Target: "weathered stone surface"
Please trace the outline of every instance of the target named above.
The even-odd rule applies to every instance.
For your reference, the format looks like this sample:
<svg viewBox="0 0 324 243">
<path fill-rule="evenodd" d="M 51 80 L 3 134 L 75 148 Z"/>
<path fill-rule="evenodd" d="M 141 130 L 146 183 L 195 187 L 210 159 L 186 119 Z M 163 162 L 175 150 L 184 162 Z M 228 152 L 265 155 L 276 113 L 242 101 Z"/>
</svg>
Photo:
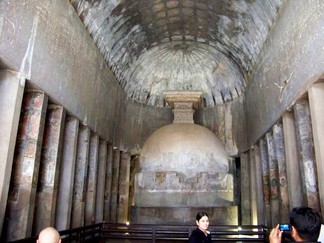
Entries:
<svg viewBox="0 0 324 243">
<path fill-rule="evenodd" d="M 119 181 L 118 184 L 118 195 L 117 222 L 120 223 L 126 223 L 129 219 L 129 194 L 130 172 L 130 154 L 127 152 L 121 152 L 120 161 Z"/>
<path fill-rule="evenodd" d="M 118 185 L 119 181 L 120 165 L 120 151 L 118 148 L 114 148 L 113 152 L 112 171 L 111 191 L 111 193 L 110 198 L 111 196 L 110 205 L 110 221 L 116 223 L 117 221 L 118 200 Z"/>
<path fill-rule="evenodd" d="M 147 137 L 156 129 L 171 122 L 173 117 L 170 109 L 156 109 L 155 107 L 143 105 L 129 100 L 108 66 L 79 19 L 69 1 L 61 1 L 39 0 L 22 2 L 14 0 L 0 1 L 0 21 L 1 25 L 0 46 L 0 67 L 9 69 L 20 74 L 22 84 L 27 79 L 28 83 L 44 91 L 52 100 L 56 101 L 66 109 L 69 113 L 110 143 L 123 149 L 138 152 Z"/>
<path fill-rule="evenodd" d="M 290 209 L 303 205 L 305 205 L 303 198 L 302 187 L 302 181 L 300 167 L 298 157 L 298 151 L 296 137 L 295 121 L 293 112 L 288 112 L 288 111 L 283 114 L 282 120 L 284 136 L 285 148 L 285 156 L 287 173 L 288 189 Z"/>
<path fill-rule="evenodd" d="M 262 173 L 263 191 L 264 195 L 263 195 L 265 207 L 265 221 L 266 225 L 271 225 L 271 213 L 270 200 L 271 196 L 270 181 L 270 175 L 268 157 L 267 145 L 265 139 L 261 138 L 259 141 L 260 156 L 261 162 Z"/>
<path fill-rule="evenodd" d="M 273 135 L 271 132 L 267 132 L 265 136 L 265 138 L 267 146 L 269 168 L 270 190 L 271 194 L 270 195 L 271 217 L 271 227 L 275 227 L 278 221 L 279 222 L 280 221 L 279 202 L 279 194 L 280 190 L 279 185 L 278 164 L 278 162 L 275 157 L 274 144 L 273 139 Z"/>
<path fill-rule="evenodd" d="M 96 201 L 97 185 L 98 171 L 98 167 L 99 159 L 98 161 L 99 151 L 99 139 L 98 135 L 94 134 L 91 134 L 90 138 L 89 159 L 88 170 L 86 186 L 85 210 L 85 225 L 89 225 L 94 224 L 95 220 Z"/>
<path fill-rule="evenodd" d="M 186 66 L 187 60 L 181 60 L 175 65 L 167 64 L 170 71 L 161 71 L 174 75 L 165 79 L 151 74 L 150 65 L 159 62 L 163 57 L 154 56 L 154 61 L 140 59 L 142 54 L 159 53 L 157 46 L 162 43 L 161 51 L 166 51 L 166 61 L 183 55 L 192 57 L 192 47 L 196 48 L 198 54 L 206 53 L 203 48 L 213 43 L 203 43 L 203 39 L 193 39 L 189 42 L 199 41 L 189 48 L 186 38 L 187 34 L 196 36 L 207 35 L 212 29 L 204 28 L 207 32 L 176 33 L 182 26 L 174 19 L 170 16 L 162 16 L 166 13 L 176 13 L 178 4 L 183 11 L 190 11 L 196 7 L 200 12 L 194 14 L 199 20 L 207 10 L 212 13 L 215 9 L 206 9 L 205 1 L 188 1 L 198 6 L 185 6 L 179 1 L 162 1 L 158 8 L 158 0 L 147 6 L 138 5 L 145 1 L 125 1 L 107 2 L 107 7 L 124 2 L 123 8 L 107 9 L 108 14 L 107 18 L 95 18 L 104 25 L 93 22 L 92 28 L 119 22 L 113 29 L 115 40 L 109 39 L 109 45 L 114 45 L 113 57 L 108 53 L 100 54 L 70 4 L 83 3 L 81 18 L 95 14 L 97 10 L 101 10 L 103 1 L 56 1 L 42 0 L 24 1 L 8 0 L 0 2 L 0 68 L 9 68 L 18 74 L 22 85 L 26 82 L 48 93 L 52 101 L 59 103 L 93 131 L 101 135 L 118 149 L 139 154 L 143 144 L 152 132 L 170 122 L 172 118 L 171 110 L 139 104 L 132 100 L 137 99 L 164 107 L 164 101 L 155 96 L 147 96 L 147 87 L 132 92 L 131 88 L 139 88 L 136 84 L 127 85 L 118 83 L 120 75 L 115 78 L 105 60 L 108 55 L 115 61 L 123 63 L 123 67 L 129 67 L 127 61 L 133 62 L 140 61 L 148 66 L 138 66 L 138 73 L 143 72 L 159 82 L 152 84 L 155 88 L 166 85 L 172 85 L 172 78 L 178 77 L 178 81 L 194 72 L 198 72 L 197 79 L 191 79 L 198 83 L 205 73 L 199 73 L 198 62 L 204 63 L 208 68 L 216 62 L 205 63 L 211 58 L 208 54 L 205 61 L 200 57 L 190 65 L 193 69 L 185 72 L 178 68 Z M 248 38 L 251 42 L 243 44 L 237 40 L 246 36 L 251 37 L 251 33 L 243 33 L 240 25 L 236 26 L 232 20 L 242 20 L 241 16 L 230 16 L 230 22 L 221 21 L 230 32 L 210 32 L 210 37 L 216 33 L 220 34 L 219 38 L 228 37 L 224 42 L 217 43 L 217 51 L 211 50 L 219 58 L 212 77 L 225 75 L 223 92 L 217 96 L 206 91 L 207 103 L 228 102 L 222 105 L 198 111 L 194 118 L 200 125 L 208 127 L 219 137 L 225 147 L 227 155 L 237 156 L 246 151 L 269 131 L 287 109 L 315 82 L 319 80 L 324 71 L 323 47 L 324 19 L 324 2 L 320 0 L 309 1 L 297 0 L 285 0 L 274 3 L 284 7 L 280 9 L 260 5 L 259 1 L 241 1 L 256 9 L 269 9 L 271 15 L 258 15 L 266 24 L 255 37 L 265 45 L 260 45 Z M 136 39 L 147 30 L 140 29 L 138 24 L 132 29 L 123 29 L 127 24 L 117 17 L 132 14 L 137 5 L 144 13 L 148 9 L 153 11 L 142 14 L 139 10 L 131 21 L 145 21 L 149 32 L 157 36 L 168 36 L 155 43 L 154 39 Z M 265 178 L 265 221 L 268 226 L 276 222 L 268 221 L 271 216 L 269 208 L 270 194 L 269 166 L 263 168 L 268 174 Z M 160 26 L 166 26 L 166 19 L 174 24 L 161 33 L 154 32 L 159 24 L 151 19 L 141 19 L 136 16 L 148 16 L 153 12 L 157 14 L 153 18 L 161 18 Z M 297 186 L 299 182 L 312 184 L 317 173 L 311 172 L 309 177 L 295 180 Z M 107 211 L 110 216 L 110 187 L 107 181 Z M 272 155 L 265 155 L 260 143 L 262 166 Z M 243 7 L 231 3 L 225 9 L 231 8 L 230 14 Z M 145 83 L 145 76 L 137 75 L 138 84 Z M 137 45 L 139 43 L 150 43 L 150 50 Z M 289 167 L 298 167 L 290 161 L 294 158 L 290 151 L 288 156 L 290 160 Z M 187 80 L 183 80 L 182 88 L 191 88 Z M 173 39 L 174 34 L 185 38 L 181 44 L 177 38 Z M 236 85 L 242 81 L 236 74 L 245 76 L 241 87 Z M 120 69 L 122 75 L 131 75 L 124 69 Z M 100 42 L 100 33 L 92 38 Z M 28 192 L 21 191 L 21 196 L 28 197 Z M 203 17 L 201 23 L 197 20 L 197 26 L 206 23 Z M 248 47 L 247 52 L 241 52 L 243 46 Z M 139 53 L 130 58 L 129 53 Z M 290 180 L 295 170 L 290 170 Z M 243 26 L 247 23 L 256 24 L 249 19 Z M 157 180 L 163 180 L 162 172 Z M 296 187 L 294 198 L 298 200 Z M 224 67 L 230 69 L 229 73 L 224 71 Z M 278 18 L 272 17 L 279 11 Z M 133 95 L 129 100 L 126 93 Z M 170 52 L 175 53 L 174 57 L 170 57 Z M 87 7 L 93 7 L 91 11 L 87 11 Z M 214 90 L 223 87 L 211 87 Z M 179 15 L 187 16 L 188 12 Z M 122 42 L 117 41 L 120 35 Z M 166 46 L 170 40 L 172 45 Z M 248 63 L 253 64 L 246 69 Z M 293 200 L 297 204 L 301 201 Z M 315 171 L 311 164 L 310 169 Z M 265 1 L 270 4 L 275 2 Z M 308 204 L 315 202 L 318 198 Z"/>
<path fill-rule="evenodd" d="M 308 91 L 311 116 L 314 145 L 316 160 L 317 173 L 318 177 L 318 182 L 319 196 L 321 199 L 324 198 L 324 169 L 323 171 L 324 165 L 324 139 L 323 135 L 324 119 L 324 112 L 323 108 L 324 98 L 324 83 L 319 83 L 312 86 Z M 324 200 L 320 200 L 321 212 L 324 213 Z"/>
<path fill-rule="evenodd" d="M 193 114 L 194 116 L 194 110 L 195 110 L 202 106 L 202 98 L 203 92 L 195 91 L 197 92 L 189 91 L 175 91 L 171 92 L 165 92 L 163 93 L 166 101 L 173 110 L 174 118 L 173 123 L 194 123 Z"/>
<path fill-rule="evenodd" d="M 43 141 L 40 165 L 35 206 L 35 212 L 33 230 L 33 235 L 39 234 L 40 231 L 46 227 L 50 226 L 54 226 L 56 208 L 59 173 L 61 164 L 61 154 L 63 134 L 65 115 L 65 111 L 63 107 L 55 105 L 49 105 L 47 109 Z"/>
<path fill-rule="evenodd" d="M 152 207 L 206 207 L 232 205 L 233 203 L 233 179 L 232 175 L 225 173 L 209 174 L 211 173 L 199 173 L 196 177 L 189 178 L 175 172 L 166 172 L 160 171 L 155 173 L 137 173 L 135 181 L 136 192 L 135 197 L 135 202 L 137 206 Z"/>
<path fill-rule="evenodd" d="M 3 223 L 4 221 L 9 189 L 10 181 L 12 169 L 14 153 L 18 128 L 21 105 L 22 104 L 24 87 L 25 83 L 20 81 L 18 73 L 13 72 L 8 70 L 2 70 L 0 73 L 0 121 L 1 126 L 0 133 L 0 203 L 0 232 L 2 229 Z"/>
<path fill-rule="evenodd" d="M 284 141 L 283 132 L 283 128 L 282 124 L 276 124 L 273 128 L 273 142 L 275 154 L 275 157 L 278 162 L 279 194 L 280 218 L 280 222 L 289 222 L 289 218 L 290 206 L 289 204 L 288 185 L 286 167 L 285 152 Z"/>
<path fill-rule="evenodd" d="M 44 127 L 48 98 L 44 93 L 31 91 L 26 93 L 23 100 L 21 117 L 20 118 L 15 153 L 11 178 L 11 185 L 9 191 L 7 206 L 7 213 L 6 240 L 10 241 L 28 237 L 31 236 L 33 223 L 36 194 L 39 171 L 40 158 L 41 152 Z"/>
<path fill-rule="evenodd" d="M 248 144 L 254 144 L 263 134 L 267 132 L 286 110 L 289 107 L 305 93 L 312 83 L 316 82 L 324 73 L 324 51 L 323 47 L 324 29 L 324 2 L 320 0 L 311 1 L 293 0 L 289 0 L 284 2 L 284 6 L 280 12 L 280 16 L 276 21 L 276 25 L 264 45 L 262 52 L 253 68 L 245 94 L 245 115 L 247 127 Z"/>
<path fill-rule="evenodd" d="M 245 112 L 243 108 L 244 104 L 244 98 L 239 98 L 232 102 L 231 102 L 211 108 L 199 109 L 195 112 L 195 123 L 199 125 L 203 126 L 212 130 L 225 146 L 226 151 L 229 156 L 236 156 L 238 153 L 238 151 L 247 151 L 247 138 L 248 134 L 246 134 L 248 124 L 246 123 Z"/>
<path fill-rule="evenodd" d="M 263 180 L 262 166 L 261 159 L 260 148 L 258 144 L 256 144 L 255 146 L 254 144 L 255 158 L 255 168 L 256 172 L 255 176 L 256 184 L 256 196 L 257 216 L 257 223 L 255 224 L 263 224 L 266 222 L 265 217 L 266 219 L 265 210 L 265 204 L 263 198 L 264 193 L 263 192 L 263 185 L 262 178 Z"/>
<path fill-rule="evenodd" d="M 240 191 L 241 199 L 241 218 L 242 216 L 241 221 L 243 221 L 238 223 L 240 224 L 247 225 L 251 224 L 251 201 L 250 180 L 250 169 L 249 154 L 243 152 L 240 156 L 240 170 L 241 174 L 239 186 L 238 187 Z"/>
<path fill-rule="evenodd" d="M 79 122 L 75 117 L 67 116 L 65 121 L 64 138 L 62 146 L 62 155 L 60 171 L 59 175 L 60 175 L 59 180 L 57 200 L 57 208 L 60 208 L 56 212 L 55 225 L 56 229 L 61 230 L 70 229 L 73 194 L 74 182 L 75 171 L 75 167 L 77 155 L 77 146 L 79 126 Z"/>
<path fill-rule="evenodd" d="M 229 165 L 228 158 L 222 145 L 217 137 L 209 130 L 197 125 L 193 124 L 193 118 L 194 108 L 198 108 L 201 101 L 202 92 L 183 92 L 176 91 L 164 93 L 166 100 L 173 109 L 174 117 L 174 124 L 162 127 L 150 136 L 144 145 L 139 160 L 139 173 L 136 174 L 135 181 L 135 190 L 134 204 L 138 207 L 154 207 L 158 210 L 161 207 L 171 207 L 175 208 L 188 207 L 206 207 L 232 205 L 233 200 L 233 177 L 228 173 L 229 169 Z"/>
<path fill-rule="evenodd" d="M 104 197 L 104 221 L 110 222 L 111 216 L 111 211 L 112 209 L 111 204 L 112 186 L 112 182 L 113 154 L 113 146 L 109 144 L 107 153 L 108 153 L 107 163 L 106 172 L 105 170 L 106 175 L 106 179 Z"/>
<path fill-rule="evenodd" d="M 205 211 L 209 216 L 210 224 L 227 225 L 238 225 L 238 210 L 237 206 L 227 207 L 211 207 L 213 208 L 205 207 L 189 207 L 175 208 L 161 207 L 157 208 L 153 207 L 141 207 L 131 206 L 131 222 L 135 223 L 152 224 L 174 224 L 178 225 L 185 224 L 190 224 L 195 225 L 195 221 L 196 215 L 199 211 Z"/>
<path fill-rule="evenodd" d="M 257 174 L 256 169 L 256 153 L 254 147 L 252 147 L 249 152 L 248 154 L 249 162 L 249 183 L 251 212 L 251 224 L 256 225 L 258 224 L 258 214 L 257 209 L 258 197 L 258 192 L 256 183 L 258 176 L 261 176 L 261 174 Z"/>
<path fill-rule="evenodd" d="M 226 172 L 229 170 L 228 157 L 223 146 L 219 140 L 210 130 L 198 125 L 187 123 L 178 123 L 162 127 L 150 136 L 143 147 L 140 157 L 140 172 L 155 171 L 175 171 L 180 172 L 188 176 L 188 177 L 193 176 L 200 172 L 206 172 L 213 173 Z"/>
<path fill-rule="evenodd" d="M 71 228 L 75 228 L 79 227 L 84 226 L 85 222 L 85 211 L 86 189 L 87 175 L 88 171 L 89 157 L 90 130 L 90 128 L 80 125 L 79 130 L 77 149 L 77 155 L 75 169 L 74 183 L 72 205 L 71 224 Z"/>
<path fill-rule="evenodd" d="M 121 85 L 129 97 L 139 102 L 157 106 L 164 106 L 163 91 L 178 90 L 202 90 L 204 94 L 204 105 L 212 106 L 233 100 L 243 93 L 246 84 L 245 73 L 251 69 L 259 54 L 279 10 L 284 1 L 264 1 L 260 4 L 252 1 L 228 2 L 209 0 L 196 2 L 192 1 L 156 1 L 144 0 L 132 2 L 121 0 L 112 2 L 100 1 L 93 2 L 89 1 L 73 0 L 72 3 L 105 59 L 114 72 Z"/>
<path fill-rule="evenodd" d="M 297 140 L 297 148 L 299 152 L 298 157 L 299 162 L 301 170 L 303 195 L 305 202 L 309 206 L 319 211 L 320 209 L 319 197 L 317 179 L 317 170 L 315 160 L 315 153 L 314 149 L 312 129 L 310 113 L 308 100 L 299 100 L 294 106 L 295 124 L 296 128 Z"/>
<path fill-rule="evenodd" d="M 99 157 L 98 170 L 97 185 L 96 202 L 95 200 L 96 205 L 95 214 L 95 223 L 99 223 L 103 222 L 104 216 L 104 198 L 105 192 L 106 176 L 106 172 L 108 161 L 108 146 L 107 141 L 103 140 L 99 140 Z"/>
</svg>

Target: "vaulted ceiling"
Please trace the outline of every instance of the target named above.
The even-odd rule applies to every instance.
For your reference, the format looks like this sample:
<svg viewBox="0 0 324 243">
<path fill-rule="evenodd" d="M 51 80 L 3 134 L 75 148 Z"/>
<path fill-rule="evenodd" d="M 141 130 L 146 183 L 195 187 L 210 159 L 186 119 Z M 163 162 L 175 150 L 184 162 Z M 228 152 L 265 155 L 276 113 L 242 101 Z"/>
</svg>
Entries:
<svg viewBox="0 0 324 243">
<path fill-rule="evenodd" d="M 231 101 L 243 94 L 248 81 L 248 75 L 257 61 L 258 57 L 285 0 L 69 0 L 72 4 L 107 63 L 111 68 L 120 84 L 130 98 L 138 102 L 161 107 L 166 105 L 163 94 L 164 91 L 203 91 L 203 106 L 210 107 Z"/>
</svg>

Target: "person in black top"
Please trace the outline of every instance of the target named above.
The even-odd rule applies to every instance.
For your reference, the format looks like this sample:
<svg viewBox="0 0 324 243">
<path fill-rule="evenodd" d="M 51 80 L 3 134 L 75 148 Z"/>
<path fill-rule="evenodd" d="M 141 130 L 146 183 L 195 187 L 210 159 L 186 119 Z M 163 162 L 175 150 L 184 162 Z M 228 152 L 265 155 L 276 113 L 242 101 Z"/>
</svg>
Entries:
<svg viewBox="0 0 324 243">
<path fill-rule="evenodd" d="M 321 222 L 322 220 L 320 214 L 310 207 L 306 207 L 302 206 L 303 207 L 296 207 L 292 209 L 289 216 L 290 220 L 291 228 L 291 236 L 294 242 L 318 242 L 318 237 L 320 232 L 321 226 Z M 279 228 L 279 224 L 270 232 L 269 239 L 270 243 L 281 243 L 281 240 L 283 232 Z"/>
<path fill-rule="evenodd" d="M 196 229 L 192 231 L 191 235 L 189 238 L 189 243 L 211 243 L 211 235 L 209 231 L 207 229 L 209 225 L 209 218 L 206 212 L 199 212 L 196 216 L 196 221 L 197 227 Z"/>
</svg>

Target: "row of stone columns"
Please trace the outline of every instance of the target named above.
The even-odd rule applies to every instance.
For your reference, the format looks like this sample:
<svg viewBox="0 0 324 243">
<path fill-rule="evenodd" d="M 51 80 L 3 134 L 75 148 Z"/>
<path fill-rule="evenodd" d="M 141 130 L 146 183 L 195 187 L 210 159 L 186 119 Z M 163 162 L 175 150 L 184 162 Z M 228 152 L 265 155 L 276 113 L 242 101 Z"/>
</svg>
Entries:
<svg viewBox="0 0 324 243">
<path fill-rule="evenodd" d="M 115 148 L 105 140 L 101 138 L 88 127 L 84 125 L 76 118 L 66 114 L 64 107 L 50 103 L 47 95 L 39 91 L 24 91 L 24 87 L 16 74 L 8 72 L 2 73 L 0 84 L 0 122 L 5 129 L 1 129 L 0 144 L 1 151 L 0 160 L 1 220 L 1 240 L 10 241 L 28 237 L 37 234 L 44 228 L 48 226 L 53 226 L 60 230 L 79 227 L 104 221 L 125 223 L 128 219 L 130 160 L 130 155 Z"/>
<path fill-rule="evenodd" d="M 272 227 L 281 222 L 289 222 L 289 212 L 293 207 L 300 206 L 308 206 L 313 208 L 320 212 L 324 212 L 323 204 L 324 200 L 323 182 L 324 178 L 323 166 L 324 160 L 323 154 L 324 144 L 324 136 L 321 130 L 324 126 L 324 111 L 323 107 L 324 97 L 324 83 L 319 83 L 313 85 L 308 91 L 308 97 L 298 101 L 293 105 L 291 111 L 287 111 L 282 117 L 248 152 L 241 154 L 241 168 L 242 178 L 241 189 L 242 211 L 242 224 L 264 224 Z"/>
</svg>

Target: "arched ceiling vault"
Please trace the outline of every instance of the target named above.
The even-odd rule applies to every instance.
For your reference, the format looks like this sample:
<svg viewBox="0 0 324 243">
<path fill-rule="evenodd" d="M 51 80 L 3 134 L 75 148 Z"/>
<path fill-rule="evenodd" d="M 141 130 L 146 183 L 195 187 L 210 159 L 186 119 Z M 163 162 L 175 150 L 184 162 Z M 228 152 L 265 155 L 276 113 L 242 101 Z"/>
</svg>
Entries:
<svg viewBox="0 0 324 243">
<path fill-rule="evenodd" d="M 231 101 L 243 94 L 247 83 L 246 74 L 251 70 L 274 23 L 279 11 L 285 0 L 69 0 L 77 12 L 106 61 L 111 68 L 120 84 L 130 98 L 138 102 L 161 107 L 166 105 L 163 95 L 163 91 L 203 91 L 204 106 L 209 107 Z"/>
</svg>

